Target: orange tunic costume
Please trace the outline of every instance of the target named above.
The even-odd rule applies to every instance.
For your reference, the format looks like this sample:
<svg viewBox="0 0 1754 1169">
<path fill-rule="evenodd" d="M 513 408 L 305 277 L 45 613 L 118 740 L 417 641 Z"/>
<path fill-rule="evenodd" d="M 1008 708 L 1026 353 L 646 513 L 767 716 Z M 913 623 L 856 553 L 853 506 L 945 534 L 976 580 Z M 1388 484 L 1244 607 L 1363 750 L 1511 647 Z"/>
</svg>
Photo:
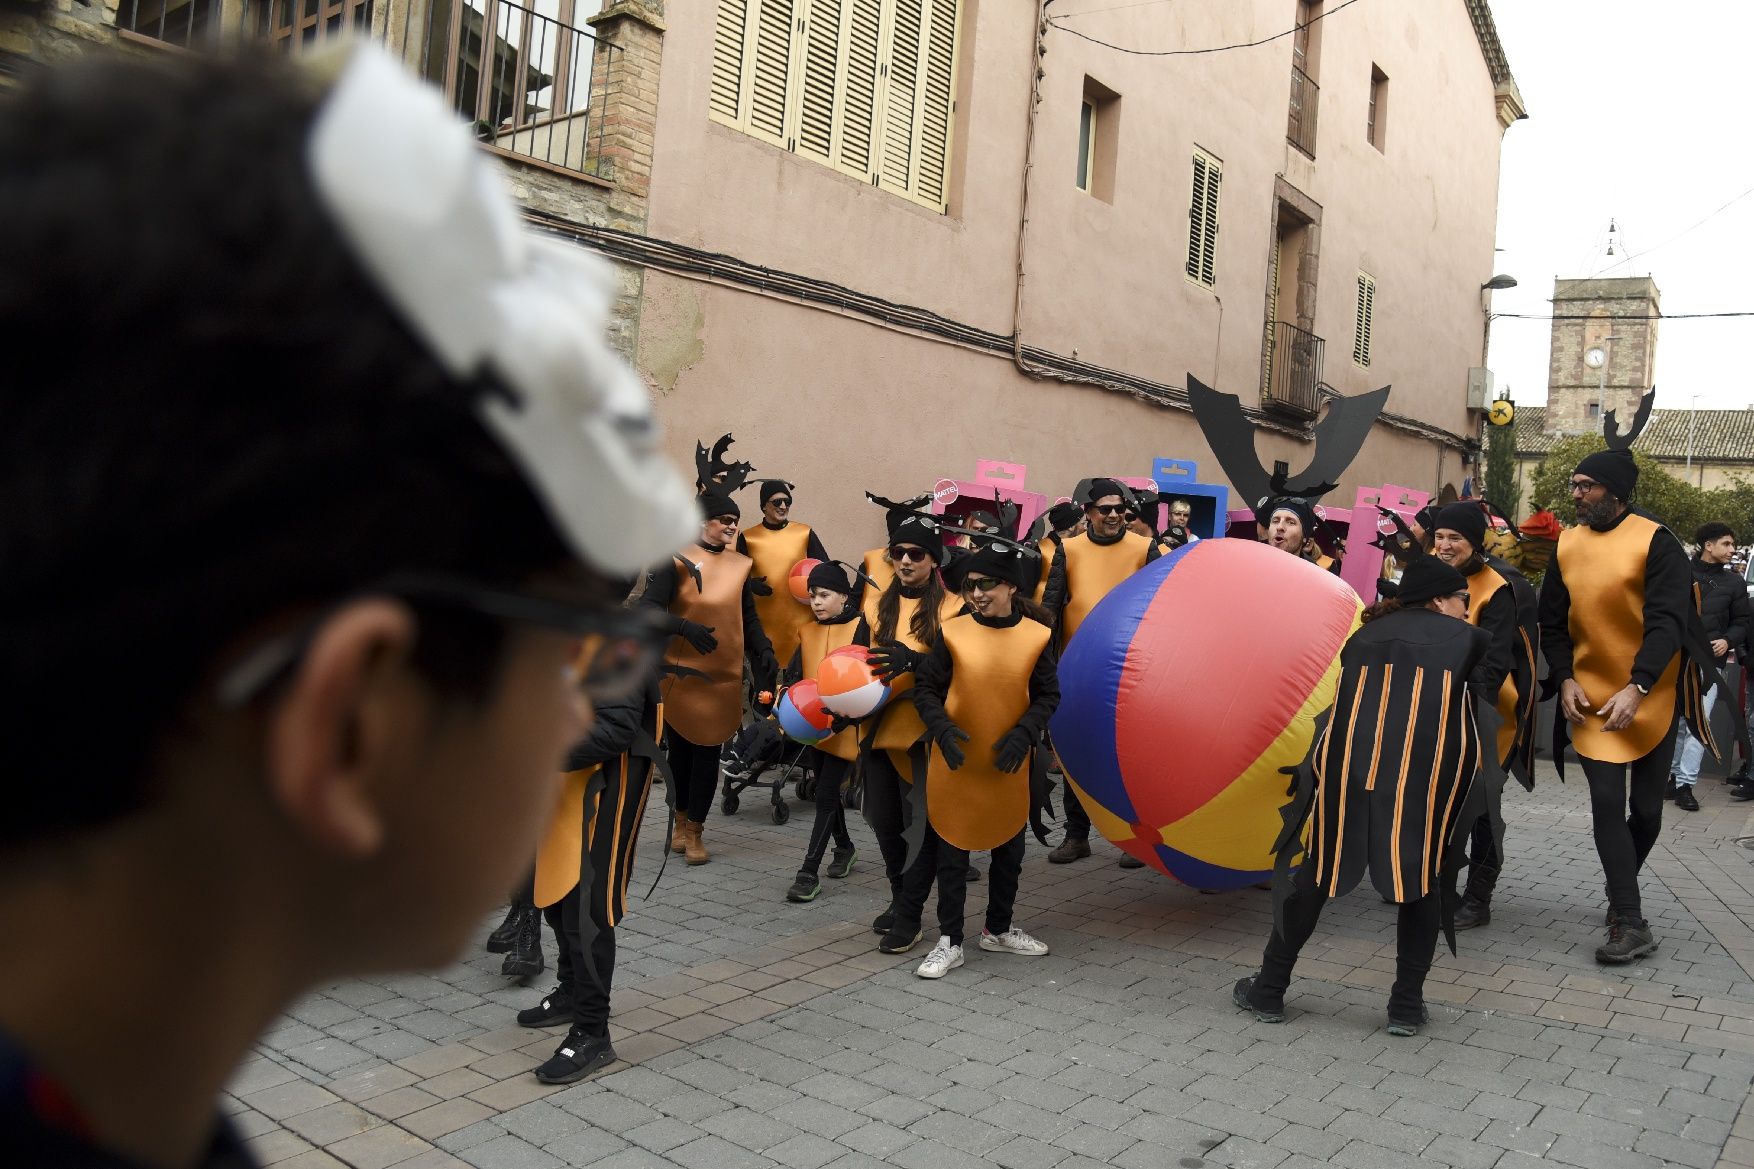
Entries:
<svg viewBox="0 0 1754 1169">
<path fill-rule="evenodd" d="M 739 537 L 740 548 L 753 562 L 752 575 L 764 579 L 771 591 L 767 596 L 757 596 L 754 602 L 764 630 L 772 643 L 776 658 L 782 663 L 789 662 L 798 645 L 798 633 L 812 621 L 809 606 L 798 603 L 789 590 L 789 575 L 800 561 L 811 558 L 812 529 L 803 523 L 789 522 L 777 530 L 760 523 L 742 532 Z"/>
<path fill-rule="evenodd" d="M 690 743 L 708 746 L 721 743 L 735 733 L 741 721 L 744 655 L 743 596 L 754 562 L 730 549 L 711 554 L 697 548 L 687 557 L 700 572 L 700 587 L 696 589 L 691 574 L 681 573 L 669 611 L 682 619 L 714 628 L 718 644 L 710 654 L 701 654 L 680 638 L 672 638 L 664 658 L 669 664 L 703 673 L 705 677 L 666 675 L 660 685 L 666 723 Z"/>
</svg>

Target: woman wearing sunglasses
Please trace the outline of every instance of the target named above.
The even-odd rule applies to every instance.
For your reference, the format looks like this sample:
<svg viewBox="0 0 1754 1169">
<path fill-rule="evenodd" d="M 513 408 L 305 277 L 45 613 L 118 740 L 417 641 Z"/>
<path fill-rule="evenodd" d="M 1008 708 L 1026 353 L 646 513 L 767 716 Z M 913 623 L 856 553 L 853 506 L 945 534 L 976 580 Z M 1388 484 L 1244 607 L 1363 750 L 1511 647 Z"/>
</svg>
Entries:
<svg viewBox="0 0 1754 1169">
<path fill-rule="evenodd" d="M 1368 871 L 1375 889 L 1398 909 L 1396 974 L 1387 1006 L 1388 1032 L 1396 1036 L 1416 1035 L 1426 1020 L 1423 988 L 1441 927 L 1439 877 L 1483 755 L 1470 682 L 1490 651 L 1490 634 L 1468 622 L 1468 578 L 1434 557 L 1420 554 L 1410 562 L 1394 596 L 1370 607 L 1340 653 L 1340 679 L 1327 722 L 1299 771 L 1293 812 L 1281 840 L 1280 864 L 1274 880 L 1275 920 L 1259 973 L 1236 982 L 1232 1001 L 1265 1023 L 1285 1020 L 1284 996 L 1299 953 L 1312 934 L 1326 901 L 1354 889 Z M 1293 875 L 1288 868 L 1304 847 L 1304 820 L 1309 819 L 1308 850 Z M 1478 687 L 1489 706 L 1493 695 Z"/>
<path fill-rule="evenodd" d="M 704 489 L 699 499 L 704 519 L 697 544 L 648 576 L 641 603 L 669 613 L 675 635 L 664 658 L 669 669 L 661 685 L 667 752 L 676 787 L 674 851 L 684 853 L 688 865 L 706 864 L 711 858 L 702 840 L 704 822 L 717 792 L 721 748 L 741 724 L 744 669 L 747 662 L 756 691 L 770 690 L 777 680 L 778 665 L 756 609 L 751 580 L 753 561 L 732 549 L 740 522 L 740 508 L 723 488 Z"/>
<path fill-rule="evenodd" d="M 1038 572 L 1034 550 L 1009 540 L 987 537 L 946 571 L 970 610 L 944 623 L 939 641 L 917 665 L 914 699 L 930 743 L 925 792 L 926 823 L 919 857 L 904 876 L 901 899 L 882 949 L 892 953 L 918 934 L 925 899 L 936 876 L 940 939 L 915 971 L 922 978 L 937 979 L 963 964 L 963 915 L 970 850 L 989 850 L 992 858 L 982 949 L 1022 956 L 1044 956 L 1049 948 L 1011 923 L 1031 809 L 1030 770 L 1045 725 L 1060 701 L 1056 658 L 1046 611 L 1021 593 Z"/>
<path fill-rule="evenodd" d="M 894 504 L 887 515 L 889 542 L 884 553 L 895 574 L 879 596 L 867 594 L 863 635 L 873 648 L 869 657 L 877 673 L 891 688 L 891 697 L 864 743 L 862 810 L 875 835 L 891 890 L 891 906 L 873 922 L 873 930 L 884 937 L 886 947 L 900 897 L 907 850 L 903 837 L 908 807 L 908 786 L 925 773 L 926 730 L 913 701 L 914 672 L 920 660 L 938 644 L 942 623 L 963 610 L 961 598 L 945 589 L 937 573 L 947 554 L 937 518 Z M 905 942 L 889 952 L 905 952 L 918 942 L 917 929 Z"/>
</svg>

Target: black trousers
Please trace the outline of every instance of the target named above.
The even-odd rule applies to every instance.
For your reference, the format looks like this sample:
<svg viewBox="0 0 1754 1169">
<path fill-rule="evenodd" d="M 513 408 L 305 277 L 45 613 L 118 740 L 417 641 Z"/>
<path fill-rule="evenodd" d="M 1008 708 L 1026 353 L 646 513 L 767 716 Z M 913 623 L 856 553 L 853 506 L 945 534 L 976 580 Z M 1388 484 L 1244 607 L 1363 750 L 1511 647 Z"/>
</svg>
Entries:
<svg viewBox="0 0 1754 1169">
<path fill-rule="evenodd" d="M 1065 837 L 1071 839 L 1088 840 L 1092 826 L 1089 817 L 1071 784 L 1068 782 L 1063 785 L 1063 796 L 1065 823 Z"/>
<path fill-rule="evenodd" d="M 672 728 L 665 731 L 666 752 L 677 791 L 675 804 L 692 822 L 704 824 L 718 791 L 721 745 L 705 746 L 691 743 Z"/>
<path fill-rule="evenodd" d="M 610 995 L 616 956 L 615 928 L 600 923 L 587 955 L 581 938 L 579 900 L 576 888 L 558 902 L 544 909 L 543 914 L 557 938 L 557 973 L 560 986 L 570 994 L 574 1007 L 574 1026 L 592 1036 L 606 1036 L 610 1011 Z M 595 969 L 598 978 L 594 981 L 589 971 Z"/>
<path fill-rule="evenodd" d="M 1399 1019 L 1419 1019 L 1423 1001 L 1423 985 L 1432 963 L 1440 930 L 1440 894 L 1434 891 L 1417 900 L 1398 905 L 1396 976 L 1389 999 L 1389 1015 Z M 1292 890 L 1284 907 L 1284 934 L 1276 926 L 1264 950 L 1261 971 L 1255 986 L 1262 997 L 1274 1001 L 1282 1000 L 1298 956 L 1312 934 L 1329 895 L 1316 884 L 1313 864 L 1303 864 L 1294 875 Z"/>
<path fill-rule="evenodd" d="M 805 857 L 800 871 L 817 874 L 831 836 L 837 848 L 844 849 L 853 847 L 847 827 L 842 796 L 843 787 L 851 767 L 850 761 L 816 750 L 815 813 Z"/>
<path fill-rule="evenodd" d="M 875 836 L 890 886 L 892 907 L 900 902 L 907 848 L 902 834 L 912 818 L 908 798 L 913 768 L 924 748 L 917 746 L 905 755 L 909 770 L 905 778 L 897 769 L 891 752 L 881 749 L 870 750 L 864 756 L 862 811 Z"/>
<path fill-rule="evenodd" d="M 1638 874 L 1660 833 L 1664 794 L 1674 753 L 1675 736 L 1673 723 L 1650 753 L 1628 764 L 1610 763 L 1579 756 L 1579 762 L 1589 785 L 1594 837 L 1606 881 L 1610 907 L 1623 918 L 1643 920 Z"/>
<path fill-rule="evenodd" d="M 969 852 L 944 842 L 929 823 L 925 827 L 922 846 L 913 866 L 903 876 L 901 896 L 895 910 L 897 927 L 918 929 L 927 897 L 935 880 L 938 894 L 937 911 L 939 930 L 955 945 L 962 945 L 969 859 Z M 984 924 L 988 933 L 999 934 L 1010 930 L 1025 849 L 1025 833 L 1021 829 L 1015 837 L 990 852 L 991 862 L 988 877 L 988 902 Z"/>
<path fill-rule="evenodd" d="M 534 909 L 534 899 L 535 871 L 533 867 L 520 884 L 513 892 L 511 899 L 511 907 L 519 909 Z"/>
<path fill-rule="evenodd" d="M 1502 858 L 1496 845 L 1489 815 L 1483 814 L 1474 822 L 1470 832 L 1468 855 L 1469 863 L 1467 880 L 1464 895 L 1481 904 L 1489 904 L 1502 868 Z"/>
</svg>

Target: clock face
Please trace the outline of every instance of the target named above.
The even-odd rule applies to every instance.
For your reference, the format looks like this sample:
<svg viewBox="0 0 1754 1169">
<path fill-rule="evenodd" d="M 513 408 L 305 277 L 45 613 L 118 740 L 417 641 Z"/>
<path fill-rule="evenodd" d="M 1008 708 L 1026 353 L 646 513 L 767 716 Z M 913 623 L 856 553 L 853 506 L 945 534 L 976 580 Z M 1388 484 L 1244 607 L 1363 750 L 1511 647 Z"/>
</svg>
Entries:
<svg viewBox="0 0 1754 1169">
<path fill-rule="evenodd" d="M 1593 369 L 1599 369 L 1604 365 L 1606 358 L 1606 351 L 1599 347 L 1592 347 L 1584 354 L 1584 361 L 1587 366 Z"/>
<path fill-rule="evenodd" d="M 1488 411 L 1488 419 L 1491 425 L 1502 426 L 1510 424 L 1514 419 L 1514 405 L 1507 399 L 1494 400 Z"/>
</svg>

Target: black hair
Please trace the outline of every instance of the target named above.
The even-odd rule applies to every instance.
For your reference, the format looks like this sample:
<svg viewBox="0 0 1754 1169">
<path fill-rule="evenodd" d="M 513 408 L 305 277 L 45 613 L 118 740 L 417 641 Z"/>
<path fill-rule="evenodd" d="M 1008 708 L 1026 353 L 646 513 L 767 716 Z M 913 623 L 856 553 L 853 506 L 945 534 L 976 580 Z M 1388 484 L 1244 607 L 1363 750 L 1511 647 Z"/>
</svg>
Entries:
<svg viewBox="0 0 1754 1169">
<path fill-rule="evenodd" d="M 1694 541 L 1696 546 L 1702 547 L 1706 544 L 1719 540 L 1726 536 L 1735 537 L 1734 529 L 1729 525 L 1720 521 L 1710 521 L 1699 527 L 1695 534 Z"/>
<path fill-rule="evenodd" d="M 1397 597 L 1384 597 L 1365 608 L 1361 613 L 1359 619 L 1362 624 L 1384 617 L 1405 607 Z"/>
<path fill-rule="evenodd" d="M 149 797 L 155 757 L 196 694 L 270 622 L 286 623 L 397 572 L 444 572 L 508 586 L 575 563 L 518 471 L 476 418 L 474 402 L 499 387 L 453 380 L 389 308 L 320 207 L 305 165 L 306 134 L 321 97 L 313 81 L 276 59 L 147 61 L 104 55 L 41 73 L 0 104 L 0 340 L 9 368 L 0 382 L 0 564 L 0 611 L 7 651 L 0 666 L 0 717 L 11 775 L 0 845 L 101 823 L 139 808 Z M 447 700 L 482 701 L 495 685 L 506 630 L 494 620 L 420 607 L 415 666 Z"/>
</svg>

